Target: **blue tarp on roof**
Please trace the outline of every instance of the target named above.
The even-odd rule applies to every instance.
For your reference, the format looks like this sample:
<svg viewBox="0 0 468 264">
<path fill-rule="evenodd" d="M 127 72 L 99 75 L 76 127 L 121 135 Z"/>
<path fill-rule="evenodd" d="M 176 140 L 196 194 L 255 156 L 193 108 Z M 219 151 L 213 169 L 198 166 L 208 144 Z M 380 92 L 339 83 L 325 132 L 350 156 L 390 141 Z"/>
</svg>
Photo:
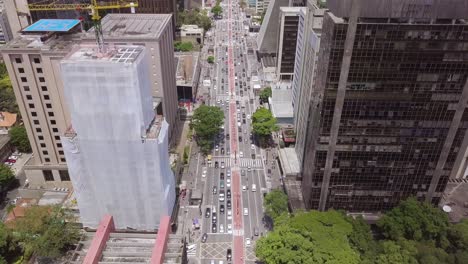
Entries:
<svg viewBox="0 0 468 264">
<path fill-rule="evenodd" d="M 71 30 L 73 28 L 80 23 L 80 20 L 76 19 L 42 19 L 27 27 L 22 31 L 25 32 L 67 32 Z"/>
</svg>

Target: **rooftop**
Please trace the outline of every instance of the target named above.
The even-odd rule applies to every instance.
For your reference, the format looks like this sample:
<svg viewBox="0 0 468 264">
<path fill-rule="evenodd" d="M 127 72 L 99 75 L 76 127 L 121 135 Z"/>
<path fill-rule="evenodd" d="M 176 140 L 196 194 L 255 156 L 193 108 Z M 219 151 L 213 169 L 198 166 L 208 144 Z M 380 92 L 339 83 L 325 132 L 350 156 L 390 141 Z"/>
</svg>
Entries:
<svg viewBox="0 0 468 264">
<path fill-rule="evenodd" d="M 147 130 L 147 134 L 146 137 L 149 138 L 157 138 L 159 135 L 163 121 L 164 121 L 163 116 L 159 115 L 155 115 L 155 117 Z"/>
<path fill-rule="evenodd" d="M 171 14 L 108 14 L 101 20 L 102 30 L 104 34 L 104 39 L 140 39 L 144 38 L 153 39 L 158 39 L 168 23 L 171 23 Z M 94 39 L 95 37 L 94 29 L 92 28 L 87 32 L 86 38 Z"/>
<path fill-rule="evenodd" d="M 279 152 L 279 157 L 283 171 L 284 175 L 289 176 L 295 176 L 299 175 L 300 171 L 300 164 L 296 153 L 294 148 L 281 148 Z"/>
<path fill-rule="evenodd" d="M 40 19 L 40 20 L 29 26 L 24 29 L 23 32 L 68 32 L 80 23 L 80 20 L 76 19 Z"/>
<path fill-rule="evenodd" d="M 293 116 L 292 95 L 292 89 L 288 89 L 287 87 L 291 87 L 286 84 L 282 83 L 275 88 L 272 88 L 272 102 L 271 100 L 272 107 L 272 111 L 273 115 L 277 118 L 289 118 Z"/>
<path fill-rule="evenodd" d="M 199 57 L 199 52 L 179 52 L 175 53 L 177 70 L 176 71 L 176 81 L 178 86 L 184 85 L 185 86 L 192 86 L 194 80 L 196 80 L 195 76 Z"/>
<path fill-rule="evenodd" d="M 129 63 L 132 63 L 136 60 L 143 50 L 144 47 L 127 45 L 123 46 L 119 46 L 107 45 L 107 49 L 105 53 L 98 53 L 97 46 L 93 44 L 87 45 L 81 45 L 71 52 L 64 60 L 71 61 L 91 61 L 95 62 L 99 61 L 104 62 Z"/>
<path fill-rule="evenodd" d="M 17 114 L 13 113 L 5 112 L 0 112 L 0 127 L 10 127 L 14 125 L 16 123 L 17 119 Z"/>
<path fill-rule="evenodd" d="M 276 56 L 268 55 L 264 55 L 266 56 L 263 56 L 261 60 L 264 67 L 275 67 L 276 65 Z"/>
</svg>

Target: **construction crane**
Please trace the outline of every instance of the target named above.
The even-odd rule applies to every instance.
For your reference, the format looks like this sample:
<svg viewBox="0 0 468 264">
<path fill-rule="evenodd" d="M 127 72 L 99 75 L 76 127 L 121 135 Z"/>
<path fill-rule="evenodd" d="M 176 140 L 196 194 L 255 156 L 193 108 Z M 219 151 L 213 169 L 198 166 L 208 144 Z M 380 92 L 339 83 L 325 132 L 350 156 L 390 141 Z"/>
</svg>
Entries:
<svg viewBox="0 0 468 264">
<path fill-rule="evenodd" d="M 138 0 L 110 0 L 105 2 L 96 0 L 89 0 L 91 3 L 63 3 L 63 0 L 44 0 L 39 3 L 29 4 L 28 7 L 30 11 L 60 11 L 73 10 L 80 11 L 85 10 L 90 11 L 96 37 L 96 41 L 99 52 L 104 52 L 104 40 L 101 23 L 101 17 L 99 14 L 99 10 L 105 10 L 125 8 L 131 8 L 131 12 L 134 13 L 134 8 L 138 6 Z"/>
</svg>

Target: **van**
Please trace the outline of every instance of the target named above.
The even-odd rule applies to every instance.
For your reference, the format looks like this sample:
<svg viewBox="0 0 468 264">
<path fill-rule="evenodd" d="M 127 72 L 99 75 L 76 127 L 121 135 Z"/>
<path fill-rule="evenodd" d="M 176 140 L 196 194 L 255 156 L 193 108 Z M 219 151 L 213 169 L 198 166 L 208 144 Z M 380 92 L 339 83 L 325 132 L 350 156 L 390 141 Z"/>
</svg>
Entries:
<svg viewBox="0 0 468 264">
<path fill-rule="evenodd" d="M 254 184 L 252 184 L 252 189 L 251 187 L 253 193 L 254 192 L 256 191 L 256 185 Z"/>
</svg>

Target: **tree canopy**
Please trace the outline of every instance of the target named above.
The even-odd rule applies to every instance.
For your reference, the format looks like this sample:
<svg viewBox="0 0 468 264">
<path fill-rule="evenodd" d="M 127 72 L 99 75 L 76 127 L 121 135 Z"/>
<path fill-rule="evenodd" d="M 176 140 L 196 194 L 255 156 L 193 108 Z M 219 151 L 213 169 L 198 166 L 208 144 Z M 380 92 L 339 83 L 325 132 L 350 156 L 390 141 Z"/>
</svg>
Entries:
<svg viewBox="0 0 468 264">
<path fill-rule="evenodd" d="M 215 59 L 214 56 L 208 56 L 207 58 L 207 62 L 211 64 L 213 64 Z"/>
<path fill-rule="evenodd" d="M 272 92 L 271 87 L 267 87 L 265 88 L 260 92 L 259 97 L 261 102 L 268 102 L 268 98 L 272 96 Z"/>
<path fill-rule="evenodd" d="M 270 136 L 273 131 L 277 131 L 279 128 L 276 124 L 277 120 L 273 116 L 270 110 L 267 109 L 263 107 L 260 107 L 252 116 L 252 122 L 253 132 L 257 135 L 261 136 L 262 137 Z"/>
<path fill-rule="evenodd" d="M 202 105 L 196 109 L 192 118 L 191 126 L 195 131 L 197 140 L 197 144 L 201 147 L 202 152 L 207 153 L 212 147 L 215 135 L 217 135 L 224 121 L 224 114 L 220 107 L 214 106 Z"/>
<path fill-rule="evenodd" d="M 211 10 L 212 13 L 216 16 L 217 16 L 221 15 L 223 11 L 222 7 L 218 4 L 214 6 Z"/>
<path fill-rule="evenodd" d="M 3 164 L 0 164 L 0 190 L 1 190 L 9 185 L 15 178 L 15 176 L 12 170 L 7 166 Z"/>
<path fill-rule="evenodd" d="M 23 126 L 14 126 L 9 130 L 10 140 L 11 144 L 15 147 L 21 152 L 31 152 L 31 148 L 30 144 L 25 127 Z"/>
<path fill-rule="evenodd" d="M 183 25 L 196 25 L 202 28 L 206 31 L 210 29 L 212 25 L 211 19 L 208 17 L 205 11 L 201 11 L 197 9 L 192 9 L 194 10 L 184 10 L 177 12 L 177 20 L 176 18 L 177 27 L 180 28 L 182 24 Z"/>
<path fill-rule="evenodd" d="M 185 52 L 192 51 L 193 49 L 193 43 L 188 41 L 188 42 L 175 41 L 174 43 L 174 47 L 175 51 L 180 52 Z"/>
<path fill-rule="evenodd" d="M 3 111 L 15 113 L 19 113 L 17 104 L 13 89 L 6 67 L 4 63 L 0 63 L 0 111 Z"/>
<path fill-rule="evenodd" d="M 282 214 L 288 212 L 288 199 L 287 195 L 283 192 L 279 190 L 274 190 L 270 192 L 265 196 L 264 201 L 265 213 L 273 219 L 275 219 Z"/>
</svg>

